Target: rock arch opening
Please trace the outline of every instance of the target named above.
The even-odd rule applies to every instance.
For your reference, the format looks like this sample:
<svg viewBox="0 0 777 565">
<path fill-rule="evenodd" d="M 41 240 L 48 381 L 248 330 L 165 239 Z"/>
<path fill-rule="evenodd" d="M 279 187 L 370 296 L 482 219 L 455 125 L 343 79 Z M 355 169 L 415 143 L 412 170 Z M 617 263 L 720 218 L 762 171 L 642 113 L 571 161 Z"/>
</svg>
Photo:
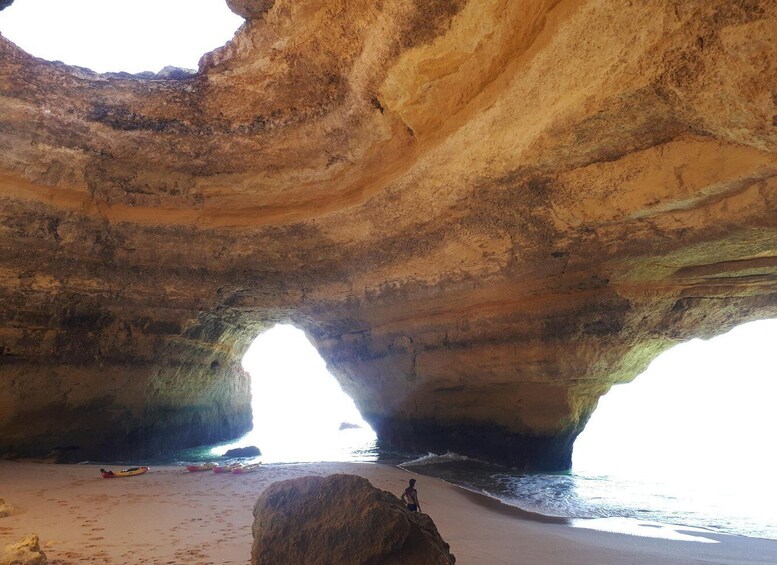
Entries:
<svg viewBox="0 0 777 565">
<path fill-rule="evenodd" d="M 26 0 L 22 2 L 12 2 L 4 11 L 0 2 L 0 30 L 4 36 L 32 55 L 51 61 L 61 61 L 69 65 L 85 67 L 98 72 L 158 72 L 166 68 L 197 69 L 199 58 L 230 40 L 244 20 L 230 10 L 224 0 L 168 0 L 161 2 L 150 0 L 140 0 L 133 2 L 104 2 L 97 0 L 75 0 L 68 2 L 53 0 Z"/>
<path fill-rule="evenodd" d="M 745 460 L 750 465 L 761 459 L 764 464 L 772 458 L 763 447 L 771 442 L 777 429 L 777 420 L 773 412 L 773 399 L 777 394 L 777 353 L 774 348 L 777 338 L 777 319 L 752 322 L 739 326 L 727 333 L 708 340 L 695 339 L 677 346 L 657 357 L 646 371 L 626 386 L 617 385 L 599 401 L 599 405 L 575 444 L 574 468 L 630 475 L 655 474 L 677 476 L 682 472 L 695 473 L 699 467 L 735 472 Z"/>
<path fill-rule="evenodd" d="M 219 448 L 219 452 L 238 446 L 256 445 L 261 449 L 263 460 L 269 462 L 287 462 L 337 460 L 372 459 L 376 436 L 369 425 L 363 419 L 352 399 L 345 394 L 336 380 L 327 370 L 326 364 L 302 331 L 291 325 L 279 324 L 255 338 L 242 360 L 243 367 L 251 376 L 253 430 L 234 444 Z"/>
<path fill-rule="evenodd" d="M 773 489 L 765 489 L 752 475 L 774 466 L 773 444 L 777 426 L 773 405 L 777 390 L 776 368 L 777 318 L 748 323 L 709 340 L 695 339 L 677 346 L 656 358 L 646 371 L 627 386 L 616 386 L 603 397 L 585 429 L 576 441 L 573 459 L 573 472 L 580 478 L 576 484 L 584 497 L 596 490 L 601 507 L 629 504 L 628 497 L 646 513 L 638 518 L 670 521 L 672 512 L 680 516 L 691 508 L 733 531 L 759 532 L 777 502 Z M 608 492 L 602 488 L 603 480 L 612 487 Z M 776 532 L 763 532 L 769 538 Z"/>
</svg>

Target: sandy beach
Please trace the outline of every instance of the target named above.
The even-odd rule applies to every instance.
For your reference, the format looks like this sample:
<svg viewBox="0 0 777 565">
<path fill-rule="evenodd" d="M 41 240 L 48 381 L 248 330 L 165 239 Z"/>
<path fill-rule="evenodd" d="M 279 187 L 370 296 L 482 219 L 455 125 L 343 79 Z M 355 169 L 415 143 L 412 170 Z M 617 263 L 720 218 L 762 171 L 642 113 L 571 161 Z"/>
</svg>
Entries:
<svg viewBox="0 0 777 565">
<path fill-rule="evenodd" d="M 400 495 L 411 473 L 388 465 L 351 463 L 326 463 L 268 466 L 255 473 L 241 475 L 187 472 L 184 467 L 156 467 L 143 476 L 108 480 L 101 478 L 98 466 L 0 462 L 0 497 L 15 508 L 11 515 L 0 519 L 0 546 L 17 542 L 30 533 L 37 534 L 50 563 L 246 564 L 250 558 L 252 509 L 258 495 L 273 482 L 301 476 L 347 473 L 362 475 L 378 487 Z M 417 476 L 422 507 L 434 520 L 443 538 L 448 542 L 459 564 L 598 564 L 777 563 L 777 541 L 722 535 L 691 528 L 665 528 L 649 524 L 631 524 L 636 533 L 662 536 L 630 535 L 570 526 L 565 520 L 539 517 L 429 477 Z"/>
</svg>

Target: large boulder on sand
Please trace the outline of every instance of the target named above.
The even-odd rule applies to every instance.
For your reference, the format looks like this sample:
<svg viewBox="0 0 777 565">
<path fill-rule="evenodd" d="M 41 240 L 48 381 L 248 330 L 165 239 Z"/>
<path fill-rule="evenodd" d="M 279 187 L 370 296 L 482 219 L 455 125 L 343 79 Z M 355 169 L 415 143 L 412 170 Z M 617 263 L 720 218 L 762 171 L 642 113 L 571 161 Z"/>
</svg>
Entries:
<svg viewBox="0 0 777 565">
<path fill-rule="evenodd" d="M 16 544 L 6 545 L 0 552 L 0 565 L 36 565 L 48 563 L 45 553 L 40 549 L 38 536 L 33 534 Z"/>
<path fill-rule="evenodd" d="M 443 541 L 430 517 L 424 514 L 409 512 L 397 497 L 374 487 L 366 479 L 352 475 L 339 474 L 326 477 L 304 477 L 272 484 L 259 498 L 254 508 L 252 565 L 275 565 L 279 563 L 303 563 L 307 565 L 324 565 L 397 564 L 438 565 L 455 563 L 455 558 L 449 551 L 449 545 Z"/>
</svg>

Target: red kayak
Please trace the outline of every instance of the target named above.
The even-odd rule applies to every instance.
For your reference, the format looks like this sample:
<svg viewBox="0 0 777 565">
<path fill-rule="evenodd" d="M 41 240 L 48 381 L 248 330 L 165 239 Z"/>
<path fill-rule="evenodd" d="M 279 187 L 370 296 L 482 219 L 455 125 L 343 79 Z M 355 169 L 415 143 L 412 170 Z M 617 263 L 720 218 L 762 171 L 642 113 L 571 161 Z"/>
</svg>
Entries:
<svg viewBox="0 0 777 565">
<path fill-rule="evenodd" d="M 218 466 L 213 468 L 214 473 L 229 473 L 234 472 L 232 471 L 241 467 L 241 465 L 231 465 L 229 466 Z"/>
<path fill-rule="evenodd" d="M 219 465 L 214 463 L 205 463 L 207 464 L 193 465 L 187 465 L 186 469 L 190 472 L 198 472 L 214 470 Z"/>
</svg>

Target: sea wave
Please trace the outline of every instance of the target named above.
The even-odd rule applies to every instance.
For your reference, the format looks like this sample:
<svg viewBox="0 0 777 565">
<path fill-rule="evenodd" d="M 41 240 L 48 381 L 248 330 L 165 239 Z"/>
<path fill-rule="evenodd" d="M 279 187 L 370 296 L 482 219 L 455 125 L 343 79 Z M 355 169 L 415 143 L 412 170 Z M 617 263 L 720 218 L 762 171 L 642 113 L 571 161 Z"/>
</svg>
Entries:
<svg viewBox="0 0 777 565">
<path fill-rule="evenodd" d="M 442 455 L 441 455 L 430 452 L 428 454 L 409 461 L 404 462 L 398 465 L 400 467 L 407 467 L 423 465 L 431 465 L 450 462 L 453 461 L 478 461 L 463 455 L 452 452 L 448 452 Z"/>
</svg>

